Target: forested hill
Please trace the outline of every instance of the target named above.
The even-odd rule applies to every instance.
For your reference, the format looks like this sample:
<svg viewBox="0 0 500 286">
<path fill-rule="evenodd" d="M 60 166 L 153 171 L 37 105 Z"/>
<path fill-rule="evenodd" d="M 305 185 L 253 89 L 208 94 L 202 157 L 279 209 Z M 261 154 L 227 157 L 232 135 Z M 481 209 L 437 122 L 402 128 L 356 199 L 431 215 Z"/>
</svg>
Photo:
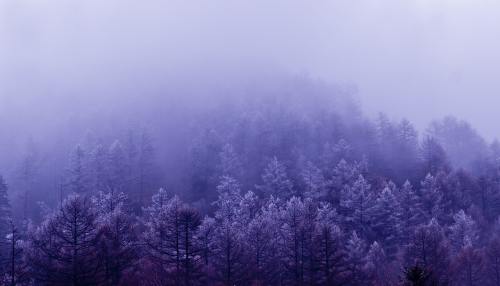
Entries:
<svg viewBox="0 0 500 286">
<path fill-rule="evenodd" d="M 21 149 L 18 144 L 10 151 L 2 143 L 4 179 L 0 180 L 1 269 L 6 285 L 344 285 L 500 285 L 500 143 L 487 143 L 467 122 L 450 117 L 435 121 L 420 135 L 409 120 L 393 121 L 383 114 L 372 120 L 362 114 L 360 106 L 352 97 L 356 89 L 303 78 L 287 78 L 275 83 L 266 82 L 221 89 L 196 90 L 180 89 L 175 100 L 158 95 L 120 102 L 89 113 L 88 109 L 75 107 L 61 112 L 46 123 L 48 136 L 39 128 Z M 27 120 L 20 128 L 27 134 L 30 128 Z M 182 97 L 196 93 L 194 103 Z"/>
</svg>

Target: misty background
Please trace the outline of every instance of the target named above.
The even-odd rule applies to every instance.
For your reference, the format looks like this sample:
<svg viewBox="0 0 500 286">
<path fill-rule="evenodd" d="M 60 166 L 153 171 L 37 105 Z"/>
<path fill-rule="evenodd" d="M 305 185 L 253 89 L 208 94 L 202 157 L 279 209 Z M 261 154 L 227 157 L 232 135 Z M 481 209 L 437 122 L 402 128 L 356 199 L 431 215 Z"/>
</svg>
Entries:
<svg viewBox="0 0 500 286">
<path fill-rule="evenodd" d="M 116 102 L 118 98 L 136 102 L 155 94 L 171 97 L 164 89 L 168 81 L 189 81 L 188 86 L 210 84 L 222 88 L 229 82 L 227 76 L 237 76 L 244 80 L 251 74 L 303 74 L 334 83 L 345 83 L 357 86 L 357 94 L 365 111 L 372 115 L 382 111 L 395 118 L 407 117 L 422 130 L 431 120 L 450 114 L 467 120 L 489 139 L 496 137 L 500 130 L 495 120 L 497 108 L 500 37 L 500 3 L 492 0 L 472 1 L 468 0 L 354 1 L 191 1 L 89 1 L 8 0 L 0 2 L 0 94 L 2 123 L 22 112 L 24 121 L 35 121 L 41 124 L 52 121 L 62 106 L 69 107 L 66 103 L 80 106 L 70 110 L 74 114 L 86 107 L 96 111 L 107 102 Z"/>
<path fill-rule="evenodd" d="M 491 285 L 500 286 L 500 127 L 497 122 L 500 63 L 500 2 L 494 0 L 321 0 L 315 1 L 269 0 L 240 1 L 230 0 L 107 0 L 0 0 L 0 285 L 14 285 Z"/>
<path fill-rule="evenodd" d="M 254 96 L 256 90 L 262 95 L 293 89 L 293 78 L 335 88 L 335 94 L 348 94 L 354 105 L 370 118 L 375 118 L 380 111 L 397 121 L 407 117 L 423 135 L 430 121 L 450 115 L 467 120 L 489 141 L 497 137 L 500 128 L 496 123 L 498 82 L 496 76 L 500 68 L 499 2 L 493 1 L 440 0 L 398 1 L 250 1 L 87 1 L 8 0 L 0 2 L 0 126 L 3 135 L 0 139 L 0 167 L 5 173 L 13 172 L 31 139 L 47 152 L 65 147 L 63 154 L 82 141 L 88 131 L 100 134 L 126 134 L 128 129 L 147 128 L 154 134 L 169 131 L 167 142 L 160 139 L 160 159 L 163 163 L 182 161 L 177 152 L 167 150 L 186 144 L 184 133 L 193 123 L 186 114 L 200 114 Z"/>
</svg>

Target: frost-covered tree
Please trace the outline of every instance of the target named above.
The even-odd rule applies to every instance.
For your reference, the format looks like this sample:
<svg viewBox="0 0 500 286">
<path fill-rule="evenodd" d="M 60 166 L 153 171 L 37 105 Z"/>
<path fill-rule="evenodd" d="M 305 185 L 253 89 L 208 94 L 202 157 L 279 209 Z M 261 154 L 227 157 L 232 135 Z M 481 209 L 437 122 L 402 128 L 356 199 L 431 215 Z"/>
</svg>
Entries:
<svg viewBox="0 0 500 286">
<path fill-rule="evenodd" d="M 26 150 L 19 167 L 18 174 L 21 182 L 22 188 L 21 200 L 22 198 L 22 214 L 24 220 L 28 219 L 32 215 L 33 207 L 35 201 L 33 197 L 35 189 L 36 184 L 38 181 L 42 165 L 42 164 L 38 148 L 34 141 L 31 138 L 28 142 Z"/>
<path fill-rule="evenodd" d="M 212 253 L 213 251 L 212 263 L 215 268 L 214 279 L 226 285 L 240 284 L 245 280 L 247 272 L 246 270 L 248 266 L 245 262 L 244 252 L 243 233 L 241 230 L 241 226 L 233 217 L 220 216 L 216 218 L 216 221 L 212 244 Z"/>
<path fill-rule="evenodd" d="M 211 263 L 211 259 L 213 256 L 214 243 L 214 239 L 216 228 L 216 223 L 215 219 L 207 216 L 205 216 L 202 221 L 195 235 L 195 242 L 197 246 L 200 251 L 200 255 L 202 259 L 205 268 L 205 272 L 208 272 L 207 267 L 208 269 Z"/>
<path fill-rule="evenodd" d="M 440 208 L 442 200 L 442 194 L 438 184 L 436 178 L 430 174 L 428 174 L 422 182 L 421 180 L 421 187 L 418 193 L 425 221 L 428 221 L 432 218 L 439 218 L 441 213 L 442 213 L 442 209 Z"/>
<path fill-rule="evenodd" d="M 10 230 L 8 234 L 4 236 L 5 240 L 1 242 L 5 244 L 5 248 L 1 250 L 3 255 L 0 259 L 1 264 L 0 267 L 0 284 L 12 286 L 17 285 L 27 285 L 27 283 L 30 279 L 27 264 L 24 255 L 24 249 L 28 247 L 28 245 L 20 232 L 13 222 L 10 222 Z"/>
<path fill-rule="evenodd" d="M 289 178 L 287 174 L 285 165 L 278 160 L 277 157 L 273 157 L 270 161 L 266 167 L 262 176 L 262 185 L 255 186 L 264 196 L 268 197 L 272 195 L 283 199 L 287 199 L 294 195 L 293 183 Z"/>
<path fill-rule="evenodd" d="M 220 220 L 226 219 L 234 222 L 237 218 L 239 210 L 239 206 L 242 199 L 241 191 L 239 182 L 233 178 L 228 176 L 223 176 L 220 181 L 219 185 L 217 185 L 218 199 L 213 203 L 217 208 L 215 215 Z"/>
<path fill-rule="evenodd" d="M 243 166 L 240 158 L 234 149 L 233 145 L 229 144 L 225 144 L 222 148 L 222 150 L 219 155 L 220 162 L 218 168 L 221 176 L 228 176 L 232 177 L 236 179 L 241 179 L 243 175 Z"/>
<path fill-rule="evenodd" d="M 158 193 L 152 197 L 152 205 L 145 209 L 146 217 L 146 230 L 143 235 L 143 238 L 149 257 L 159 265 L 167 277 L 171 281 L 165 283 L 172 283 L 179 284 L 183 269 L 183 258 L 186 258 L 182 244 L 187 242 L 183 238 L 183 233 L 185 225 L 181 225 L 181 216 L 186 207 L 176 195 L 169 199 L 165 190 L 160 189 Z M 188 244 L 192 246 L 192 239 L 190 236 Z M 188 232 L 194 235 L 195 231 Z"/>
<path fill-rule="evenodd" d="M 317 281 L 321 285 L 334 285 L 341 284 L 346 277 L 346 272 L 347 270 L 344 264 L 345 253 L 343 247 L 343 233 L 338 225 L 339 219 L 335 209 L 329 204 L 322 204 L 318 210 L 317 223 L 315 229 L 315 235 L 314 240 L 315 246 L 318 271 Z"/>
<path fill-rule="evenodd" d="M 130 269 L 135 261 L 138 257 L 138 238 L 136 232 L 136 225 L 131 217 L 127 212 L 125 202 L 127 198 L 123 193 L 109 193 L 105 194 L 101 192 L 98 196 L 93 198 L 92 200 L 98 214 L 97 225 L 100 235 L 98 249 L 101 254 L 100 257 L 103 267 L 102 275 L 104 280 L 107 285 L 118 285 L 121 281 L 126 271 Z"/>
<path fill-rule="evenodd" d="M 12 220 L 11 212 L 11 208 L 7 192 L 8 188 L 6 183 L 0 174 L 0 250 L 4 250 L 4 246 L 2 242 L 5 237 L 10 231 L 10 224 Z M 5 252 L 1 252 L 2 254 Z M 1 254 L 0 260 L 2 256 Z"/>
<path fill-rule="evenodd" d="M 254 192 L 248 191 L 241 197 L 238 208 L 238 219 L 242 225 L 248 225 L 252 219 L 258 215 L 260 208 L 260 203 L 259 199 Z"/>
<path fill-rule="evenodd" d="M 327 182 L 327 191 L 326 200 L 332 203 L 337 204 L 339 203 L 341 195 L 341 191 L 345 188 L 346 185 L 351 185 L 358 179 L 361 174 L 358 168 L 355 166 L 342 159 L 341 159 L 332 171 L 332 175 Z"/>
<path fill-rule="evenodd" d="M 109 149 L 107 158 L 108 178 L 108 186 L 110 190 L 117 191 L 123 191 L 128 179 L 126 175 L 127 173 L 126 160 L 126 156 L 122 144 L 117 140 L 111 145 Z"/>
<path fill-rule="evenodd" d="M 89 192 L 89 184 L 88 175 L 87 160 L 88 160 L 86 152 L 81 145 L 77 145 L 73 151 L 70 157 L 70 164 L 68 170 L 68 184 L 71 191 L 79 194 L 83 194 Z"/>
<path fill-rule="evenodd" d="M 487 246 L 485 250 L 486 259 L 485 264 L 485 272 L 487 276 L 488 283 L 495 286 L 500 286 L 500 234 L 495 234 L 490 241 Z"/>
<path fill-rule="evenodd" d="M 280 267 L 279 255 L 276 251 L 279 245 L 279 234 L 280 222 L 275 208 L 272 206 L 266 206 L 264 211 L 253 217 L 253 218 L 245 229 L 245 235 L 244 240 L 249 267 L 249 271 L 252 273 L 251 278 L 253 282 L 259 284 L 270 285 L 278 283 L 281 268 Z"/>
<path fill-rule="evenodd" d="M 364 240 L 357 235 L 356 231 L 353 231 L 346 244 L 346 263 L 348 274 L 348 285 L 364 285 L 367 279 L 364 267 L 366 262 L 366 244 Z"/>
<path fill-rule="evenodd" d="M 181 255 L 180 258 L 181 262 L 180 273 L 179 273 L 182 277 L 182 281 L 184 285 L 192 285 L 201 278 L 201 264 L 200 258 L 201 250 L 196 242 L 196 234 L 201 223 L 201 219 L 200 215 L 196 209 L 188 207 L 185 207 L 180 210 L 179 215 L 180 232 L 179 251 Z"/>
<path fill-rule="evenodd" d="M 283 208 L 281 216 L 281 219 L 283 223 L 281 230 L 282 243 L 281 248 L 282 262 L 285 267 L 285 281 L 290 284 L 298 284 L 305 283 L 305 268 L 307 256 L 306 243 L 308 243 L 305 231 L 305 217 L 307 212 L 305 203 L 300 199 L 296 197 L 292 197 Z"/>
<path fill-rule="evenodd" d="M 475 249 L 469 239 L 466 239 L 466 241 L 454 259 L 451 270 L 453 277 L 452 281 L 453 285 L 466 286 L 484 285 L 486 281 L 484 276 L 485 261 L 483 253 L 481 250 Z"/>
<path fill-rule="evenodd" d="M 420 203 L 419 198 L 413 188 L 410 182 L 406 181 L 396 194 L 396 197 L 398 201 L 400 208 L 399 216 L 400 224 L 401 240 L 402 244 L 406 244 L 409 242 L 410 238 L 413 233 L 416 226 L 422 222 L 422 212 Z"/>
<path fill-rule="evenodd" d="M 136 196 L 136 200 L 138 201 L 139 205 L 144 205 L 146 198 L 146 194 L 154 187 L 155 165 L 155 149 L 153 145 L 153 141 L 150 135 L 147 130 L 143 129 L 140 134 L 138 146 L 137 163 L 137 175 L 134 177 L 138 184 L 138 188 Z"/>
<path fill-rule="evenodd" d="M 344 216 L 345 222 L 350 229 L 356 231 L 363 236 L 367 235 L 370 231 L 369 227 L 372 217 L 373 207 L 375 203 L 375 196 L 371 191 L 371 187 L 361 174 L 355 182 L 354 182 L 352 186 L 346 186 L 342 191 L 340 203 L 341 210 Z"/>
<path fill-rule="evenodd" d="M 406 261 L 412 266 L 417 265 L 423 267 L 429 274 L 429 280 L 436 285 L 440 285 L 443 283 L 447 283 L 449 277 L 447 272 L 449 267 L 449 246 L 442 228 L 439 224 L 436 219 L 432 219 L 427 225 L 420 225 L 416 230 L 406 251 Z"/>
<path fill-rule="evenodd" d="M 308 198 L 317 199 L 323 199 L 327 198 L 326 187 L 327 182 L 324 177 L 322 171 L 311 162 L 309 161 L 304 168 L 301 173 L 301 177 L 305 188 L 304 191 L 304 197 Z"/>
<path fill-rule="evenodd" d="M 366 256 L 366 263 L 364 271 L 366 272 L 367 278 L 370 280 L 369 285 L 379 286 L 386 285 L 391 285 L 396 284 L 397 279 L 395 279 L 395 275 L 393 275 L 393 271 L 392 266 L 390 263 L 390 259 L 387 257 L 383 248 L 376 240 L 371 245 Z"/>
<path fill-rule="evenodd" d="M 454 222 L 450 227 L 450 233 L 449 238 L 454 252 L 457 253 L 467 244 L 470 244 L 473 248 L 477 244 L 479 237 L 478 232 L 478 228 L 475 221 L 468 215 L 462 210 L 461 210 L 453 216 Z"/>
<path fill-rule="evenodd" d="M 92 151 L 89 157 L 89 175 L 90 185 L 93 192 L 106 192 L 110 190 L 109 186 L 108 173 L 107 151 L 102 144 L 97 144 Z"/>
<path fill-rule="evenodd" d="M 393 258 L 397 251 L 400 244 L 401 223 L 399 215 L 401 213 L 400 206 L 395 196 L 390 188 L 386 186 L 380 194 L 372 210 L 372 222 L 371 220 L 372 229 L 384 247 L 388 257 Z"/>
<path fill-rule="evenodd" d="M 441 145 L 437 140 L 432 137 L 426 137 L 423 141 L 420 149 L 421 157 L 423 165 L 423 172 L 428 173 L 434 175 L 441 171 L 447 172 L 450 168 L 447 155 L 445 151 Z"/>
<path fill-rule="evenodd" d="M 99 283 L 100 269 L 98 245 L 99 239 L 99 234 L 96 222 L 96 216 L 90 204 L 90 200 L 76 195 L 72 195 L 66 199 L 60 209 L 55 213 L 47 218 L 31 235 L 28 256 L 28 261 L 32 270 L 32 276 L 36 283 L 55 285 L 94 285 Z"/>
</svg>

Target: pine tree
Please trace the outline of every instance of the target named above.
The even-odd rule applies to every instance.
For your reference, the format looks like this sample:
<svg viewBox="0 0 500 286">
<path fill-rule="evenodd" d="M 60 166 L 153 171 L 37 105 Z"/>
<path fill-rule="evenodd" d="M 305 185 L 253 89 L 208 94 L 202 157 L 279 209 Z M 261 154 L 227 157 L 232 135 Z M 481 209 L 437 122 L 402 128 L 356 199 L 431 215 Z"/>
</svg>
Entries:
<svg viewBox="0 0 500 286">
<path fill-rule="evenodd" d="M 93 192 L 106 192 L 110 191 L 108 169 L 107 152 L 102 144 L 97 144 L 93 150 L 90 155 L 89 164 L 90 170 L 89 170 L 91 186 Z"/>
<path fill-rule="evenodd" d="M 409 243 L 410 238 L 414 231 L 415 227 L 419 224 L 423 222 L 421 212 L 422 212 L 420 203 L 419 198 L 413 188 L 410 182 L 406 181 L 403 185 L 401 189 L 396 193 L 396 197 L 399 203 L 400 207 L 399 219 L 401 222 L 400 226 L 401 236 L 401 242 L 405 244 Z"/>
<path fill-rule="evenodd" d="M 220 163 L 218 167 L 221 176 L 228 176 L 232 177 L 236 179 L 242 179 L 243 173 L 243 168 L 241 160 L 231 144 L 227 144 L 222 147 L 222 150 L 219 155 Z"/>
<path fill-rule="evenodd" d="M 338 225 L 339 219 L 335 209 L 328 204 L 322 204 L 318 211 L 317 223 L 314 234 L 314 238 L 315 248 L 317 252 L 316 256 L 318 261 L 318 268 L 319 272 L 318 277 L 318 281 L 320 285 L 334 285 L 341 284 L 345 278 L 346 272 L 345 266 L 343 262 L 345 254 L 343 250 L 342 239 L 342 231 Z"/>
<path fill-rule="evenodd" d="M 347 185 L 342 192 L 340 206 L 347 225 L 351 230 L 355 230 L 364 236 L 369 234 L 370 232 L 369 226 L 372 219 L 372 213 L 375 202 L 374 196 L 370 189 L 371 187 L 361 174 L 351 187 Z"/>
<path fill-rule="evenodd" d="M 452 267 L 453 278 L 453 285 L 465 286 L 484 285 L 485 281 L 484 272 L 485 263 L 484 258 L 482 251 L 475 249 L 468 238 L 466 241 L 461 249 L 457 255 L 454 259 Z"/>
<path fill-rule="evenodd" d="M 392 271 L 389 258 L 387 257 L 383 248 L 376 240 L 371 245 L 367 254 L 366 259 L 365 272 L 370 281 L 370 285 L 378 286 L 387 285 L 391 285 L 396 284 L 395 277 L 391 274 Z"/>
<path fill-rule="evenodd" d="M 196 209 L 188 207 L 184 207 L 179 212 L 180 235 L 179 248 L 181 264 L 180 271 L 180 275 L 182 275 L 183 281 L 183 285 L 192 285 L 201 278 L 201 264 L 200 258 L 201 250 L 196 243 L 196 238 L 195 236 L 201 223 L 200 215 Z"/>
<path fill-rule="evenodd" d="M 418 193 L 421 201 L 421 204 L 425 221 L 428 221 L 432 218 L 438 218 L 439 220 L 442 210 L 440 207 L 442 200 L 442 195 L 441 191 L 438 186 L 436 178 L 429 173 L 421 183 L 421 188 Z"/>
<path fill-rule="evenodd" d="M 238 218 L 242 226 L 247 225 L 257 216 L 260 209 L 260 202 L 258 197 L 251 191 L 247 191 L 245 195 L 241 197 L 238 208 Z"/>
<path fill-rule="evenodd" d="M 442 228 L 439 224 L 436 219 L 432 219 L 428 224 L 419 226 L 412 237 L 411 242 L 407 248 L 406 255 L 407 262 L 411 265 L 418 265 L 424 268 L 427 273 L 429 273 L 429 281 L 433 283 L 438 283 L 432 285 L 440 285 L 448 282 L 449 252 L 449 247 Z"/>
<path fill-rule="evenodd" d="M 209 272 L 207 268 L 211 265 L 211 259 L 213 256 L 214 243 L 214 239 L 216 228 L 216 223 L 215 219 L 207 216 L 205 216 L 201 222 L 200 227 L 199 227 L 195 236 L 198 249 L 200 249 L 200 254 L 204 264 L 205 268 L 205 272 Z"/>
<path fill-rule="evenodd" d="M 155 167 L 155 149 L 153 145 L 153 141 L 151 137 L 147 131 L 143 129 L 140 135 L 137 158 L 137 170 L 138 174 L 136 179 L 138 183 L 138 194 L 136 199 L 141 207 L 145 202 L 146 196 L 150 190 L 154 187 Z"/>
<path fill-rule="evenodd" d="M 97 225 L 100 234 L 99 247 L 100 256 L 103 266 L 103 279 L 107 285 L 118 285 L 125 273 L 133 264 L 138 257 L 138 238 L 136 234 L 136 226 L 131 216 L 125 211 L 126 207 L 125 203 L 127 199 L 126 195 L 122 193 L 109 193 L 105 194 L 101 192 L 98 196 L 93 198 L 92 201 L 96 209 L 96 213 L 98 214 Z"/>
<path fill-rule="evenodd" d="M 8 188 L 2 176 L 0 174 L 0 251 L 1 249 L 0 259 L 2 259 L 2 255 L 4 252 L 4 247 L 3 240 L 10 231 L 10 226 L 12 219 L 11 213 L 11 209 L 7 192 Z"/>
<path fill-rule="evenodd" d="M 40 156 L 36 145 L 32 139 L 29 139 L 27 146 L 27 150 L 21 162 L 21 165 L 19 169 L 19 177 L 22 183 L 22 197 L 23 219 L 26 220 L 30 217 L 31 213 L 28 213 L 33 210 L 32 206 L 34 202 L 33 197 L 33 193 L 35 189 L 35 185 L 38 179 L 40 170 L 41 164 Z"/>
<path fill-rule="evenodd" d="M 109 189 L 116 192 L 123 191 L 125 186 L 127 182 L 127 178 L 126 173 L 127 173 L 126 164 L 126 157 L 122 145 L 119 141 L 115 141 L 110 147 L 108 154 L 107 162 L 108 172 L 108 185 Z"/>
<path fill-rule="evenodd" d="M 305 252 L 306 236 L 304 230 L 306 207 L 303 201 L 296 197 L 292 197 L 283 208 L 281 216 L 281 219 L 283 223 L 281 230 L 282 244 L 280 248 L 282 256 L 282 262 L 285 267 L 285 281 L 289 284 L 299 285 L 305 282 L 305 271 L 304 266 L 306 262 L 305 259 L 306 254 Z"/>
<path fill-rule="evenodd" d="M 90 205 L 90 200 L 73 194 L 65 200 L 59 211 L 47 218 L 33 233 L 30 240 L 31 247 L 28 254 L 28 259 L 34 280 L 38 283 L 54 285 L 92 285 L 99 282 L 99 266 L 98 247 L 99 236 L 96 223 L 96 216 Z"/>
<path fill-rule="evenodd" d="M 486 262 L 485 269 L 487 276 L 487 278 L 490 284 L 496 286 L 500 286 L 500 235 L 496 233 L 491 239 L 486 248 Z"/>
<path fill-rule="evenodd" d="M 87 163 L 87 155 L 85 151 L 81 146 L 82 145 L 77 145 L 71 155 L 70 162 L 69 171 L 69 181 L 68 183 L 71 191 L 78 194 L 86 194 L 89 190 L 88 174 Z"/>
<path fill-rule="evenodd" d="M 346 262 L 348 273 L 348 285 L 364 285 L 366 281 L 366 277 L 364 269 L 364 266 L 366 262 L 366 245 L 364 241 L 357 235 L 356 231 L 353 231 L 350 237 L 347 242 L 346 247 Z"/>
<path fill-rule="evenodd" d="M 143 235 L 143 239 L 147 247 L 148 256 L 159 264 L 161 268 L 166 274 L 166 278 L 170 279 L 168 283 L 180 284 L 184 266 L 183 259 L 188 259 L 190 268 L 192 256 L 186 257 L 182 245 L 187 241 L 182 240 L 186 230 L 186 222 L 181 221 L 181 215 L 186 216 L 186 207 L 177 196 L 168 199 L 166 192 L 161 188 L 158 193 L 153 196 L 153 202 L 151 206 L 146 209 L 146 230 Z M 194 235 L 197 225 L 193 227 L 189 226 L 189 231 L 188 235 Z M 188 237 L 187 245 L 188 251 L 191 251 L 192 239 Z M 185 220 L 193 220 L 188 223 L 194 223 L 195 217 L 188 218 L 184 217 Z"/>
<path fill-rule="evenodd" d="M 253 217 L 253 218 L 245 229 L 245 246 L 251 273 L 253 273 L 252 278 L 253 282 L 257 284 L 270 285 L 276 284 L 279 280 L 280 268 L 279 254 L 276 251 L 279 240 L 279 221 L 273 215 L 273 211 L 265 211 Z"/>
<path fill-rule="evenodd" d="M 24 250 L 29 246 L 23 238 L 20 232 L 13 222 L 10 222 L 10 231 L 5 237 L 5 251 L 2 250 L 5 255 L 6 256 L 0 257 L 1 264 L 0 267 L 2 276 L 0 276 L 0 284 L 13 286 L 16 285 L 26 285 L 30 278 L 26 261 L 24 258 Z"/>
<path fill-rule="evenodd" d="M 327 197 L 326 190 L 326 181 L 323 175 L 321 170 L 315 166 L 312 162 L 307 162 L 306 167 L 302 170 L 301 175 L 305 188 L 304 193 L 304 197 L 314 199 L 324 199 Z"/>
<path fill-rule="evenodd" d="M 423 140 L 420 152 L 423 163 L 423 172 L 434 175 L 441 171 L 447 172 L 450 168 L 446 152 L 441 145 L 437 140 L 431 137 L 427 137 Z"/>
<path fill-rule="evenodd" d="M 393 258 L 396 253 L 397 252 L 400 240 L 401 222 L 399 218 L 400 210 L 400 206 L 393 192 L 387 186 L 377 199 L 372 211 L 372 228 L 384 247 L 389 258 Z"/>
<path fill-rule="evenodd" d="M 464 247 L 466 243 L 470 244 L 472 247 L 475 246 L 479 238 L 477 226 L 475 221 L 468 215 L 462 210 L 454 215 L 454 223 L 450 227 L 450 232 L 449 238 L 454 252 L 457 253 Z"/>
<path fill-rule="evenodd" d="M 240 203 L 242 199 L 240 187 L 240 183 L 233 178 L 228 176 L 223 176 L 218 186 L 217 185 L 218 199 L 213 203 L 217 208 L 215 215 L 220 220 L 226 219 L 231 221 L 235 221 L 237 217 Z"/>
<path fill-rule="evenodd" d="M 273 195 L 279 198 L 286 199 L 290 198 L 294 194 L 293 183 L 288 177 L 285 166 L 275 157 L 273 157 L 265 169 L 262 175 L 262 180 L 263 184 L 255 187 L 265 196 L 268 197 Z"/>
</svg>

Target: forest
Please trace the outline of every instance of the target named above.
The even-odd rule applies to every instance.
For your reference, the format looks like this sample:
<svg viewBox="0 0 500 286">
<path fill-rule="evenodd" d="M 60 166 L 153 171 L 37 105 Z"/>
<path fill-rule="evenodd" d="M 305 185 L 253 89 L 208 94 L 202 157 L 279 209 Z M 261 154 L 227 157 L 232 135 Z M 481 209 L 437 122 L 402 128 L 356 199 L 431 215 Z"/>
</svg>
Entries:
<svg viewBox="0 0 500 286">
<path fill-rule="evenodd" d="M 244 88 L 244 95 L 220 97 L 216 103 L 195 107 L 179 102 L 167 108 L 161 96 L 141 100 L 141 111 L 130 109 L 127 116 L 76 121 L 60 117 L 70 122 L 59 133 L 39 131 L 35 135 L 20 139 L 10 150 L 3 147 L 0 182 L 0 279 L 2 285 L 349 285 L 457 285 L 500 286 L 500 142 L 484 140 L 467 122 L 450 116 L 432 122 L 425 130 L 417 130 L 409 120 L 394 120 L 383 114 L 372 118 L 363 114 L 351 88 L 298 77 L 262 87 Z"/>
</svg>

